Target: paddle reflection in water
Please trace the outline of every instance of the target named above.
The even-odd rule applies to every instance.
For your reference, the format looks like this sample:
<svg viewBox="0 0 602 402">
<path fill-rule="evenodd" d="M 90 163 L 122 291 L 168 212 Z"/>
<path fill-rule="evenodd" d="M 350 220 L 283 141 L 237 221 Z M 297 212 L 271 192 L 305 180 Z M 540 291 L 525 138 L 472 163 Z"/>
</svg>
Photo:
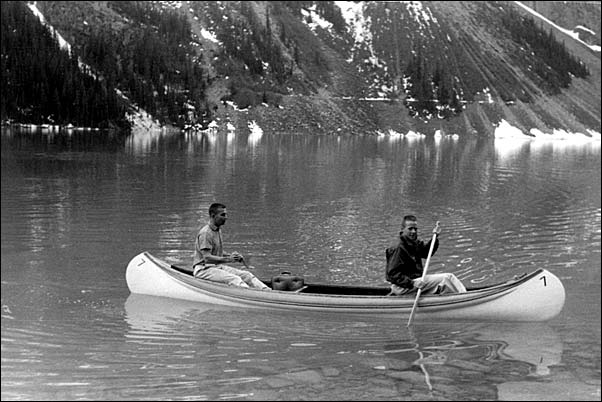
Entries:
<svg viewBox="0 0 602 402">
<path fill-rule="evenodd" d="M 421 365 L 438 365 L 467 366 L 459 361 L 473 360 L 475 357 L 486 362 L 501 360 L 510 361 L 515 360 L 530 364 L 529 376 L 542 377 L 550 374 L 550 367 L 560 364 L 562 356 L 562 342 L 553 329 L 544 323 L 523 323 L 465 324 L 453 325 L 446 324 L 446 330 L 450 333 L 442 338 L 433 339 L 429 333 L 420 333 L 420 329 L 410 330 L 410 337 L 417 345 L 412 349 L 424 354 L 413 363 Z M 388 354 L 400 352 L 388 350 Z M 420 341 L 426 338 L 429 344 Z"/>
<path fill-rule="evenodd" d="M 140 379 L 161 378 L 162 366 L 170 366 L 165 372 L 174 377 L 173 390 L 180 397 L 217 399 L 242 398 L 279 400 L 304 399 L 341 399 L 341 395 L 359 395 L 359 399 L 399 398 L 412 399 L 431 397 L 454 399 L 473 399 L 474 394 L 483 399 L 497 399 L 496 385 L 509 382 L 534 381 L 549 377 L 554 366 L 561 363 L 563 344 L 552 328 L 543 323 L 458 323 L 416 324 L 411 332 L 405 327 L 405 319 L 383 318 L 363 315 L 339 317 L 335 314 L 250 311 L 159 297 L 131 294 L 125 304 L 126 318 L 129 328 L 126 339 L 133 349 L 132 354 L 142 361 Z"/>
</svg>

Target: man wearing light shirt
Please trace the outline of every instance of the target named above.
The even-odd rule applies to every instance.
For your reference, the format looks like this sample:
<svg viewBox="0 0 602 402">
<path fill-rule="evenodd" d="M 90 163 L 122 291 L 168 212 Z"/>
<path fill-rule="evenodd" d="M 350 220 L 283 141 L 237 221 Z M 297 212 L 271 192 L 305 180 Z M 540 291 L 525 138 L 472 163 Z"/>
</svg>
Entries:
<svg viewBox="0 0 602 402">
<path fill-rule="evenodd" d="M 201 228 L 196 236 L 193 266 L 193 275 L 197 278 L 214 281 L 236 286 L 256 288 L 263 290 L 271 290 L 267 285 L 255 277 L 251 272 L 233 267 L 225 264 L 230 263 L 239 262 L 244 263 L 244 259 L 242 255 L 236 252 L 229 254 L 224 253 L 220 227 L 224 225 L 227 219 L 227 214 L 226 205 L 219 203 L 212 203 L 209 208 L 209 223 Z"/>
</svg>

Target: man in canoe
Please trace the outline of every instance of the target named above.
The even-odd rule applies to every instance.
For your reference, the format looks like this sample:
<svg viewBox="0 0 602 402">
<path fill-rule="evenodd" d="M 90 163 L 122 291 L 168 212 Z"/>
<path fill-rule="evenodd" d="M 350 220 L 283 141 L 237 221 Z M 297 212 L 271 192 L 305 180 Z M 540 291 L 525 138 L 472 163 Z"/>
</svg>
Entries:
<svg viewBox="0 0 602 402">
<path fill-rule="evenodd" d="M 415 292 L 420 288 L 422 294 L 436 294 L 466 292 L 465 287 L 452 273 L 428 274 L 422 279 L 423 269 L 422 259 L 428 257 L 432 239 L 428 242 L 419 239 L 417 219 L 415 215 L 407 215 L 403 218 L 400 235 L 400 240 L 397 246 L 386 248 L 386 278 L 391 284 L 391 295 L 403 295 Z M 438 237 L 441 230 L 438 226 L 435 231 L 433 253 L 438 249 L 439 242 Z"/>
<path fill-rule="evenodd" d="M 268 286 L 254 276 L 251 272 L 226 265 L 226 263 L 241 262 L 248 268 L 242 255 L 236 252 L 229 254 L 224 253 L 220 227 L 224 225 L 227 219 L 227 214 L 226 205 L 219 203 L 212 203 L 209 208 L 209 223 L 201 228 L 196 236 L 194 257 L 193 264 L 193 275 L 198 278 L 244 287 L 250 287 L 265 290 L 271 290 Z"/>
</svg>

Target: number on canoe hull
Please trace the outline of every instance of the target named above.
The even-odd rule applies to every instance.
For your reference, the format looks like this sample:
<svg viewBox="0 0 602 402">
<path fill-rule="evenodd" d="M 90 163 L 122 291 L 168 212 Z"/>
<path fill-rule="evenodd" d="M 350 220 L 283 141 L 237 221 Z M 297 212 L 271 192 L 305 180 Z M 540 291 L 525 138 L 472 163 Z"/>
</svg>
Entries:
<svg viewBox="0 0 602 402">
<path fill-rule="evenodd" d="M 543 280 L 544 287 L 547 286 L 546 277 L 545 275 L 539 278 L 541 279 L 539 280 Z"/>
</svg>

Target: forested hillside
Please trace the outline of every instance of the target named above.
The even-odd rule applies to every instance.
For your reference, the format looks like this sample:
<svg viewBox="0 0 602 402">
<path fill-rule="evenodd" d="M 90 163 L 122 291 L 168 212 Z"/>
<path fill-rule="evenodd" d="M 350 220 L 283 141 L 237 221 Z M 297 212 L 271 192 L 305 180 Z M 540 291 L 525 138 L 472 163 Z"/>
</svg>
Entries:
<svg viewBox="0 0 602 402">
<path fill-rule="evenodd" d="M 23 2 L 3 2 L 1 17 L 1 35 L 2 95 L 0 104 L 2 119 L 38 124 L 44 123 L 102 127 L 117 126 L 123 128 L 127 127 L 125 102 L 115 93 L 112 81 L 101 78 L 96 74 L 79 65 L 77 54 L 61 50 L 57 40 L 27 8 Z"/>
<path fill-rule="evenodd" d="M 86 2 L 41 1 L 35 3 L 50 25 L 71 45 L 71 53 L 60 48 L 50 31 L 33 14 L 24 2 L 4 2 L 2 8 L 2 120 L 123 128 L 127 115 L 143 109 L 166 126 L 205 128 L 212 120 L 227 117 L 236 122 L 252 118 L 275 130 L 305 130 L 320 129 L 359 132 L 383 130 L 434 130 L 487 133 L 503 118 L 526 130 L 560 128 L 584 132 L 589 129 L 600 132 L 600 53 L 584 50 L 511 2 L 329 2 L 298 1 L 250 2 L 245 1 L 149 2 L 112 1 Z"/>
</svg>

